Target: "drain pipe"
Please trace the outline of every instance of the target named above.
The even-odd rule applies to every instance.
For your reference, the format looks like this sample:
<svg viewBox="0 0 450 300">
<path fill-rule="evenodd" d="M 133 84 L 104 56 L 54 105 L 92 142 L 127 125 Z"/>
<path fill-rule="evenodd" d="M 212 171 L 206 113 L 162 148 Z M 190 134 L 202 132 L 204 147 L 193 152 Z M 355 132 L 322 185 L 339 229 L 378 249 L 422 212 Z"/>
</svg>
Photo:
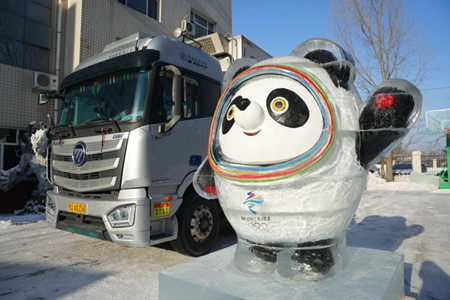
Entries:
<svg viewBox="0 0 450 300">
<path fill-rule="evenodd" d="M 60 74 L 60 67 L 61 45 L 61 38 L 62 16 L 62 0 L 58 0 L 57 9 L 57 26 L 56 47 L 56 53 L 55 70 L 55 74 L 58 80 L 58 87 L 57 87 L 59 90 Z M 54 102 L 54 112 L 53 110 L 54 118 L 55 122 L 58 122 L 59 104 L 59 99 L 55 97 Z"/>
</svg>

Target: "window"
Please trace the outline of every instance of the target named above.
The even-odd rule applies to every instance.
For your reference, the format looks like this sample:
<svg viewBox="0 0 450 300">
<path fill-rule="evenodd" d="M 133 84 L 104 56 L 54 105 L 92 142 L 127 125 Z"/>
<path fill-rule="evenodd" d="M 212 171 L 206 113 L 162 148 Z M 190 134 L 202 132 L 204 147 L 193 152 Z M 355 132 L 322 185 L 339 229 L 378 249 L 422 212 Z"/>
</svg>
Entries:
<svg viewBox="0 0 450 300">
<path fill-rule="evenodd" d="M 19 145 L 19 136 L 24 134 L 26 132 L 13 129 L 0 128 L 0 170 L 8 170 L 14 167 L 19 163 L 22 149 Z"/>
<path fill-rule="evenodd" d="M 157 86 L 159 86 L 155 99 L 159 100 L 154 104 L 156 108 L 153 114 L 153 118 L 154 122 L 159 123 L 167 122 L 173 118 L 173 109 L 174 103 L 172 98 L 173 78 L 173 74 L 168 72 L 162 71 L 159 77 Z M 182 119 L 190 119 L 199 117 L 198 108 L 198 84 L 196 80 L 183 76 Z"/>
<path fill-rule="evenodd" d="M 15 129 L 8 129 L 0 128 L 0 143 L 11 144 L 12 144 L 16 145 L 18 142 L 18 131 Z"/>
<path fill-rule="evenodd" d="M 194 118 L 198 116 L 198 83 L 194 79 L 188 78 L 184 78 L 184 94 L 183 111 L 184 113 L 183 118 L 186 119 Z"/>
<path fill-rule="evenodd" d="M 62 104 L 60 119 L 57 126 L 62 127 L 70 125 L 74 126 L 78 126 L 90 123 L 100 122 L 112 119 L 117 122 L 130 122 L 139 121 L 142 117 L 144 112 L 145 96 L 148 80 L 148 70 L 144 69 L 142 70 L 125 70 L 97 78 L 92 79 L 67 89 Z"/>
<path fill-rule="evenodd" d="M 214 24 L 211 22 L 193 12 L 191 12 L 190 21 L 192 23 L 195 25 L 195 34 L 194 38 L 196 38 L 207 35 L 213 33 L 214 33 Z"/>
<path fill-rule="evenodd" d="M 158 100 L 153 103 L 156 108 L 152 112 L 152 119 L 157 123 L 163 123 L 168 121 L 172 119 L 173 117 L 172 109 L 174 104 L 172 97 L 173 77 L 172 73 L 161 71 L 160 75 L 158 78 L 158 82 L 156 92 L 156 97 L 154 98 Z"/>
<path fill-rule="evenodd" d="M 150 17 L 156 20 L 158 13 L 157 15 L 158 0 L 118 0 L 118 2 L 130 8 Z"/>
<path fill-rule="evenodd" d="M 220 84 L 212 82 L 205 78 L 197 76 L 193 74 L 184 74 L 182 77 L 183 94 L 182 105 L 182 120 L 200 118 L 211 117 L 215 110 L 216 105 L 220 95 Z M 174 103 L 172 98 L 173 74 L 169 72 L 161 71 L 156 80 L 154 95 L 151 106 L 150 119 L 151 124 L 160 123 L 165 123 L 173 118 L 173 107 Z"/>
<path fill-rule="evenodd" d="M 0 63 L 3 63 L 29 69 L 45 72 L 49 72 L 49 59 L 51 43 L 51 0 L 2 0 L 0 3 Z"/>
</svg>

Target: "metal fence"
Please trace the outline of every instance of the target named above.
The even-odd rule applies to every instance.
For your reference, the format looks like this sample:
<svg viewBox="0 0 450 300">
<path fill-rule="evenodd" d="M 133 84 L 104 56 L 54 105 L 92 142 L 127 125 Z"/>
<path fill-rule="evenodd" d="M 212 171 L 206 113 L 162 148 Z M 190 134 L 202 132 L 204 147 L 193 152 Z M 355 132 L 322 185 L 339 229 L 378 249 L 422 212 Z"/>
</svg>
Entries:
<svg viewBox="0 0 450 300">
<path fill-rule="evenodd" d="M 439 154 L 435 155 L 422 155 L 421 158 L 422 163 L 426 165 L 427 169 L 427 174 L 437 175 L 443 168 L 447 167 L 447 158 L 445 154 Z"/>
<path fill-rule="evenodd" d="M 447 158 L 445 153 L 441 154 L 437 154 L 429 155 L 421 154 L 421 163 L 425 166 L 427 175 L 437 175 L 441 172 L 443 168 L 447 167 Z M 407 162 L 412 163 L 412 155 L 393 155 L 394 164 L 402 162 Z"/>
</svg>

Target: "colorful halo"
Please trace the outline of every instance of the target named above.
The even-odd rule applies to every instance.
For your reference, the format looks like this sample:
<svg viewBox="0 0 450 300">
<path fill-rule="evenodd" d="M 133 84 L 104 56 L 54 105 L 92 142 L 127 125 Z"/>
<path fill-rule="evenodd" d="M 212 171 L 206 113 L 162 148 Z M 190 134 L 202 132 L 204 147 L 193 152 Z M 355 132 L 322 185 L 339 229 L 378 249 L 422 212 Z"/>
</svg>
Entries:
<svg viewBox="0 0 450 300">
<path fill-rule="evenodd" d="M 294 175 L 304 173 L 323 158 L 328 152 L 334 141 L 334 112 L 326 94 L 315 79 L 304 71 L 280 65 L 269 65 L 251 68 L 247 70 L 234 79 L 224 90 L 218 104 L 211 124 L 208 147 L 208 158 L 211 166 L 215 173 L 230 180 L 246 182 L 257 181 L 274 181 L 290 177 Z M 216 157 L 212 141 L 218 129 L 219 124 L 219 119 L 225 106 L 228 95 L 247 80 L 257 76 L 270 74 L 281 75 L 286 76 L 297 81 L 310 91 L 315 99 L 319 107 L 322 114 L 324 125 L 324 129 L 317 143 L 309 150 L 296 158 L 280 163 L 264 166 L 253 166 L 230 163 Z"/>
</svg>

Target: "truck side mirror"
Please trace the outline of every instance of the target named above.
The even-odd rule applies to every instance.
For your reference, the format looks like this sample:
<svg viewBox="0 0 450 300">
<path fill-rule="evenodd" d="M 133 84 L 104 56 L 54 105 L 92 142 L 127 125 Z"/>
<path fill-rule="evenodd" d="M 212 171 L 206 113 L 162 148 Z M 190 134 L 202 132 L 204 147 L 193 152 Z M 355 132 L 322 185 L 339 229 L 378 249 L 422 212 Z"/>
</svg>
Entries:
<svg viewBox="0 0 450 300">
<path fill-rule="evenodd" d="M 63 99 L 62 94 L 61 94 L 56 91 L 48 91 L 46 92 L 39 92 L 38 97 L 38 104 L 40 105 L 47 104 L 50 99 Z"/>
<path fill-rule="evenodd" d="M 172 99 L 174 103 L 172 110 L 173 117 L 170 121 L 159 126 L 159 133 L 167 133 L 178 123 L 182 116 L 182 78 L 180 70 L 176 67 L 172 65 L 168 65 L 163 67 L 164 71 L 170 72 L 174 74 L 173 82 L 172 87 Z"/>
<path fill-rule="evenodd" d="M 39 93 L 38 98 L 38 104 L 40 105 L 47 104 L 49 100 L 49 96 L 48 93 Z"/>
</svg>

